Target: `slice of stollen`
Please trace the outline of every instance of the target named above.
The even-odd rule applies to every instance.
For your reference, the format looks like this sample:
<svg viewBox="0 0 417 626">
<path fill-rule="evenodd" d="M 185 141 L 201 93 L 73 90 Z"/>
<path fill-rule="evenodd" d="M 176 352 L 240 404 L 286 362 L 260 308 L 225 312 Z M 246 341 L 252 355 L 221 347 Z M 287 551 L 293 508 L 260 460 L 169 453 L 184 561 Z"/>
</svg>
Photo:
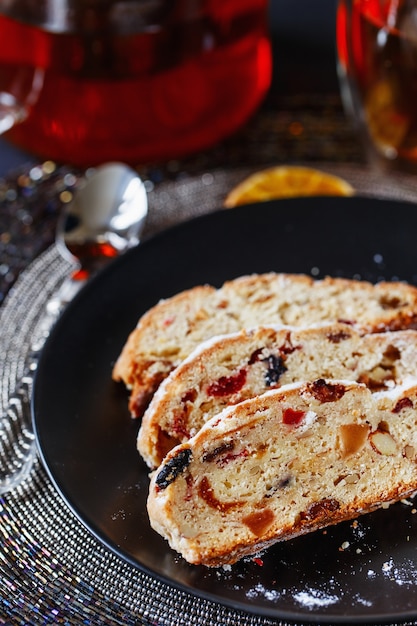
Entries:
<svg viewBox="0 0 417 626">
<path fill-rule="evenodd" d="M 203 343 L 166 378 L 157 391 L 143 417 L 137 443 L 139 452 L 150 467 L 155 468 L 161 463 L 166 453 L 176 445 L 186 441 L 202 427 L 204 423 L 227 406 L 261 394 L 269 389 L 293 382 L 313 380 L 317 378 L 335 378 L 363 382 L 374 391 L 398 384 L 410 376 L 417 377 L 417 331 L 411 330 L 363 335 L 349 325 L 335 323 L 306 328 L 284 327 L 260 327 L 211 339 Z"/>
<path fill-rule="evenodd" d="M 384 505 L 409 496 L 417 490 L 416 454 L 417 450 L 417 380 L 373 395 L 365 385 L 353 382 L 318 379 L 308 383 L 288 385 L 227 408 L 204 425 L 194 437 L 173 449 L 152 476 L 148 501 L 150 524 L 190 563 L 214 566 L 233 563 L 246 555 L 250 555 L 279 541 L 295 537 L 372 511 Z"/>
<path fill-rule="evenodd" d="M 226 282 L 219 290 L 209 286 L 198 286 L 161 302 L 144 314 L 130 335 L 118 358 L 113 370 L 113 380 L 123 381 L 130 391 L 129 405 L 132 416 L 141 416 L 156 389 L 165 377 L 203 341 L 213 336 L 234 332 L 264 324 L 285 324 L 299 326 L 307 326 L 313 323 L 343 321 L 356 326 L 365 333 L 413 327 L 417 321 L 417 288 L 400 282 L 372 284 L 364 281 L 329 278 L 317 280 L 305 275 L 281 274 L 270 273 L 242 277 Z"/>
</svg>

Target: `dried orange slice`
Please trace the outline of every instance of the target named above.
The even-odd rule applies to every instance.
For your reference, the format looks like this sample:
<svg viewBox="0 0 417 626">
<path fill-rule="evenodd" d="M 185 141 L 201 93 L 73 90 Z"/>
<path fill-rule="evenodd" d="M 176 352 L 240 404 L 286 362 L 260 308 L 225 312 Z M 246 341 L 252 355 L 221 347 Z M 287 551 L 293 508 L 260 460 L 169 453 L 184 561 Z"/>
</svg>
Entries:
<svg viewBox="0 0 417 626">
<path fill-rule="evenodd" d="M 230 191 L 224 202 L 225 207 L 230 208 L 243 204 L 282 198 L 301 196 L 318 196 L 322 195 L 349 196 L 354 194 L 354 189 L 348 182 L 341 178 L 313 168 L 298 166 L 277 166 L 254 173 L 245 179 Z"/>
</svg>

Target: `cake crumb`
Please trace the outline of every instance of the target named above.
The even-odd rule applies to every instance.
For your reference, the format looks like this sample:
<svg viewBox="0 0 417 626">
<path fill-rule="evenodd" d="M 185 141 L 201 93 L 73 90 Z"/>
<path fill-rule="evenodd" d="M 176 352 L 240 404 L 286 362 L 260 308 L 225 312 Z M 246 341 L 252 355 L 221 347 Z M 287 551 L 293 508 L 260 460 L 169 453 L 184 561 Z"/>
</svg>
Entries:
<svg viewBox="0 0 417 626">
<path fill-rule="evenodd" d="M 406 499 L 402 499 L 401 502 L 403 504 L 408 506 L 412 506 L 413 504 L 410 500 Z"/>
</svg>

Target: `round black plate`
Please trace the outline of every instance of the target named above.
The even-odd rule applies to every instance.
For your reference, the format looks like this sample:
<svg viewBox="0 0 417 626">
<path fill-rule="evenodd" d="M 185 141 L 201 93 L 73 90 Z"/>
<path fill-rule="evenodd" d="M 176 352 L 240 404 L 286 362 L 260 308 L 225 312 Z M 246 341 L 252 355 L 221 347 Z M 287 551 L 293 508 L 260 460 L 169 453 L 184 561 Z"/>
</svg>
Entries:
<svg viewBox="0 0 417 626">
<path fill-rule="evenodd" d="M 257 614 L 291 620 L 356 623 L 417 618 L 417 518 L 412 504 L 402 503 L 360 518 L 356 524 L 347 523 L 272 547 L 257 559 L 246 559 L 232 567 L 214 570 L 188 565 L 149 526 L 146 510 L 148 471 L 136 452 L 136 436 L 139 424 L 128 415 L 126 390 L 111 380 L 111 369 L 128 335 L 142 313 L 158 301 L 181 290 L 206 282 L 219 287 L 224 281 L 246 273 L 274 271 L 363 278 L 371 281 L 401 279 L 417 284 L 417 207 L 411 204 L 355 197 L 284 200 L 220 211 L 173 228 L 134 249 L 97 276 L 68 307 L 51 334 L 42 355 L 35 380 L 33 400 L 34 427 L 42 459 L 54 483 L 70 507 L 95 536 L 124 559 L 172 585 L 208 599 Z"/>
</svg>

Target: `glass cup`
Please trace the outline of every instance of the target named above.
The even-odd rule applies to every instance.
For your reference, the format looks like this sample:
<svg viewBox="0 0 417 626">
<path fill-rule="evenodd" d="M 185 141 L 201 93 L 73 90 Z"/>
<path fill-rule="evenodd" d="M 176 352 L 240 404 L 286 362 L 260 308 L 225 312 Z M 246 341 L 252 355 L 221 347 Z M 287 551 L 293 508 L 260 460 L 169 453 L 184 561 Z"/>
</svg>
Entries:
<svg viewBox="0 0 417 626">
<path fill-rule="evenodd" d="M 337 34 L 338 68 L 343 102 L 348 113 L 354 120 L 364 144 L 366 154 L 371 163 L 383 168 L 389 167 L 417 171 L 417 2 L 413 0 L 339 0 L 337 15 Z"/>
<path fill-rule="evenodd" d="M 35 67 L 23 63 L 17 66 L 6 61 L 0 65 L 0 134 L 4 133 L 17 124 L 23 121 L 29 113 L 30 109 L 36 102 L 43 85 L 44 71 L 40 68 Z"/>
<path fill-rule="evenodd" d="M 176 158 L 207 148 L 238 129 L 253 114 L 268 90 L 271 78 L 271 49 L 267 25 L 267 0 L 50 0 L 44 3 L 33 0 L 9 0 L 0 3 L 0 67 L 7 71 L 28 67 L 43 74 L 42 85 L 26 119 L 9 132 L 10 139 L 21 147 L 42 157 L 83 166 L 95 165 L 105 161 L 116 160 L 131 164 Z"/>
</svg>

